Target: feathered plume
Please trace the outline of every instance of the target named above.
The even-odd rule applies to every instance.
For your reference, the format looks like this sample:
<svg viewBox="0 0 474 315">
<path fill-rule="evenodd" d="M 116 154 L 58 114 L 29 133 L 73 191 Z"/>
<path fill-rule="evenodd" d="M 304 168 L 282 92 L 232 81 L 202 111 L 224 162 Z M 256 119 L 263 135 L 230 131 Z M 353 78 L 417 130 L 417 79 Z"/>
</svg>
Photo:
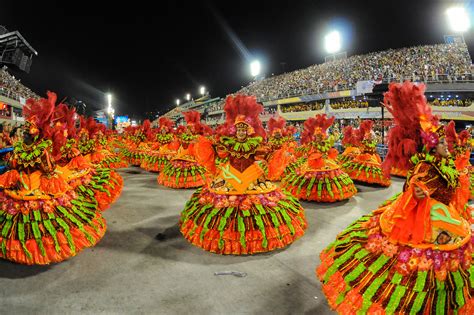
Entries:
<svg viewBox="0 0 474 315">
<path fill-rule="evenodd" d="M 454 121 L 451 120 L 445 127 L 446 140 L 448 145 L 448 148 L 451 153 L 454 153 L 454 150 L 456 146 L 458 143 L 458 136 L 455 129 L 455 125 Z"/>
<path fill-rule="evenodd" d="M 319 128 L 322 135 L 326 135 L 327 129 L 334 123 L 335 117 L 328 118 L 325 114 L 319 114 L 314 118 L 310 118 L 305 121 L 303 131 L 301 137 L 301 144 L 305 144 L 313 141 L 316 128 Z"/>
<path fill-rule="evenodd" d="M 286 122 L 284 118 L 280 116 L 275 117 L 271 117 L 269 120 L 267 125 L 269 134 L 272 134 L 274 130 L 280 129 L 280 130 L 283 134 L 283 129 L 285 126 Z"/>
<path fill-rule="evenodd" d="M 39 131 L 39 135 L 44 138 L 50 138 L 52 134 L 51 125 L 51 119 L 55 108 L 55 104 L 57 99 L 57 95 L 53 92 L 48 91 L 47 94 L 48 98 L 46 99 L 42 98 L 37 100 L 31 98 L 27 100 L 26 104 L 23 108 L 23 115 L 27 121 L 31 122 L 37 127 Z"/>
<path fill-rule="evenodd" d="M 357 133 L 356 129 L 355 129 L 351 126 L 345 126 L 343 130 L 343 135 L 342 144 L 345 146 L 357 146 L 360 144 L 359 141 L 358 137 L 356 133 Z"/>
<path fill-rule="evenodd" d="M 235 125 L 236 119 L 242 117 L 244 122 L 253 128 L 254 132 L 253 136 L 258 136 L 265 137 L 266 134 L 259 116 L 259 114 L 263 112 L 263 106 L 256 102 L 256 97 L 252 96 L 239 95 L 233 96 L 229 95 L 226 99 L 224 109 L 226 115 L 225 128 L 218 128 L 222 135 L 234 135 L 236 130 Z"/>
<path fill-rule="evenodd" d="M 373 128 L 374 122 L 371 120 L 365 120 L 361 122 L 361 123 L 358 130 L 358 141 L 360 141 L 364 140 L 364 139 L 368 133 L 371 133 Z"/>
<path fill-rule="evenodd" d="M 167 132 L 171 132 L 173 128 L 174 124 L 175 123 L 168 118 L 166 117 L 161 116 L 158 121 L 159 125 L 159 128 L 157 129 L 162 130 L 160 129 L 165 128 L 169 131 Z"/>
<path fill-rule="evenodd" d="M 189 112 L 184 112 L 183 115 L 188 126 L 189 126 L 193 133 L 203 135 L 212 135 L 213 132 L 212 129 L 207 125 L 200 122 L 201 117 L 200 113 L 196 111 L 187 111 Z"/>
<path fill-rule="evenodd" d="M 406 81 L 402 84 L 398 83 L 391 83 L 389 86 L 389 91 L 384 94 L 384 105 L 393 116 L 395 125 L 390 131 L 388 137 L 388 153 L 382 165 L 385 175 L 389 176 L 391 168 L 394 166 L 401 169 L 410 169 L 410 158 L 417 152 L 424 142 L 431 142 L 428 138 L 431 134 L 423 130 L 432 130 L 438 126 L 438 119 L 433 115 L 430 107 L 427 102 L 424 94 L 425 88 L 424 84 L 416 84 Z M 425 139 L 422 139 L 422 133 L 426 134 Z"/>
</svg>

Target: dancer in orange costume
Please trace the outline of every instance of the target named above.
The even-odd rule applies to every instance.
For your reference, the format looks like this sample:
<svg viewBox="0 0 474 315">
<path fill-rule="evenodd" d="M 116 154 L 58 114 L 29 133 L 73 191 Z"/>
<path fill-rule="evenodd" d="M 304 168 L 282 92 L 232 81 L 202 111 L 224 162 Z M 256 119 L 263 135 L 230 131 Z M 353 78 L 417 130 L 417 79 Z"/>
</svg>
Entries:
<svg viewBox="0 0 474 315">
<path fill-rule="evenodd" d="M 150 121 L 146 118 L 142 126 L 134 127 L 127 128 L 128 138 L 126 142 L 126 146 L 123 151 L 122 155 L 126 160 L 130 164 L 134 166 L 140 166 L 142 162 L 145 157 L 146 152 L 150 150 L 153 140 L 153 133 Z"/>
<path fill-rule="evenodd" d="M 450 153 L 453 155 L 455 161 L 456 168 L 460 174 L 462 182 L 462 187 L 469 187 L 471 195 L 470 199 L 473 199 L 474 193 L 474 174 L 473 167 L 470 162 L 471 146 L 471 136 L 468 130 L 464 130 L 457 134 L 454 121 L 450 121 L 450 122 L 446 127 L 446 136 Z"/>
<path fill-rule="evenodd" d="M 373 130 L 373 121 L 369 120 L 364 120 L 356 131 L 357 142 L 360 143 L 360 153 L 352 157 L 350 161 L 345 162 L 342 167 L 352 180 L 371 184 L 375 184 L 386 187 L 390 185 L 390 178 L 384 175 L 381 166 L 382 161 L 379 155 L 376 151 L 376 146 L 377 142 Z"/>
<path fill-rule="evenodd" d="M 337 161 L 342 165 L 347 162 L 352 161 L 356 156 L 360 154 L 360 147 L 361 145 L 355 129 L 351 126 L 346 126 L 343 130 L 342 144 L 345 148 L 343 153 L 338 156 Z"/>
<path fill-rule="evenodd" d="M 286 126 L 286 122 L 284 118 L 280 117 L 275 118 L 271 117 L 268 122 L 268 135 L 267 144 L 269 153 L 266 159 L 272 164 L 282 166 L 286 169 L 288 165 L 296 160 L 294 153 L 297 144 L 293 136 L 296 131 L 296 128 L 292 126 Z M 274 178 L 269 177 L 269 180 L 276 181 L 280 181 L 284 175 L 282 174 Z"/>
<path fill-rule="evenodd" d="M 196 153 L 194 147 L 197 140 L 200 135 L 210 136 L 212 133 L 212 129 L 206 125 L 200 122 L 200 113 L 195 111 L 184 112 L 185 121 L 187 125 L 178 127 L 177 135 L 180 145 L 175 157 L 172 158 L 169 163 L 158 176 L 158 183 L 165 186 L 173 188 L 195 188 L 205 184 L 207 170 L 196 161 Z"/>
<path fill-rule="evenodd" d="M 143 169 L 154 172 L 161 172 L 169 162 L 172 157 L 176 154 L 179 147 L 179 143 L 176 139 L 173 128 L 174 124 L 171 120 L 165 117 L 160 117 L 158 130 L 155 137 L 157 142 L 151 147 L 150 151 L 146 153 L 141 166 Z"/>
<path fill-rule="evenodd" d="M 11 170 L 0 176 L 0 186 L 3 190 L 0 194 L 1 205 L 0 214 L 0 257 L 15 262 L 27 265 L 56 263 L 74 256 L 84 248 L 94 246 L 103 236 L 106 228 L 105 221 L 97 210 L 97 203 L 93 194 L 88 194 L 89 183 L 85 173 L 71 176 L 72 171 L 67 166 L 60 166 L 55 162 L 61 155 L 61 145 L 55 142 L 65 143 L 67 132 L 66 126 L 60 123 L 54 123 L 53 116 L 55 109 L 56 95 L 48 91 L 48 99 L 33 100 L 29 99 L 22 112 L 26 120 L 24 127 L 24 139 L 16 143 L 10 164 Z"/>
<path fill-rule="evenodd" d="M 303 209 L 297 200 L 266 179 L 268 172 L 282 173 L 283 167 L 268 165 L 263 158 L 266 153 L 263 144 L 265 133 L 258 115 L 264 110 L 254 97 L 238 95 L 227 97 L 224 109 L 226 113 L 226 122 L 218 131 L 215 144 L 202 136 L 195 147 L 197 160 L 207 167 L 212 174 L 207 185 L 195 192 L 181 214 L 180 229 L 185 238 L 193 244 L 212 253 L 240 255 L 272 251 L 287 246 L 303 235 L 307 225 Z M 215 160 L 218 155 L 221 161 L 216 167 Z"/>
<path fill-rule="evenodd" d="M 391 83 L 384 99 L 387 108 L 394 117 L 395 123 L 389 134 L 389 152 L 382 166 L 387 175 L 395 162 L 407 169 L 407 163 L 412 165 L 403 192 L 380 207 L 372 213 L 364 216 L 345 229 L 330 246 L 321 253 L 321 263 L 316 272 L 330 306 L 340 314 L 435 314 L 474 314 L 474 297 L 472 258 L 471 228 L 463 213 L 469 195 L 459 189 L 459 175 L 449 154 L 444 135 L 444 129 L 433 115 L 424 95 L 424 85 L 407 82 L 403 84 Z"/>
<path fill-rule="evenodd" d="M 91 117 L 86 120 L 82 117 L 80 117 L 81 125 L 78 134 L 79 136 L 78 147 L 81 153 L 88 163 L 92 166 L 94 173 L 94 177 L 98 184 L 93 188 L 96 190 L 97 200 L 99 204 L 99 209 L 103 211 L 105 210 L 118 199 L 122 191 L 123 185 L 123 178 L 115 171 L 103 165 L 103 162 L 107 156 L 107 151 L 101 150 L 101 146 L 97 140 L 97 134 L 102 130 L 104 125 L 98 123 Z"/>
<path fill-rule="evenodd" d="M 308 200 L 322 202 L 334 202 L 350 198 L 358 192 L 353 182 L 348 175 L 344 172 L 336 161 L 337 155 L 337 150 L 333 148 L 334 142 L 334 138 L 327 135 L 327 130 L 332 124 L 335 117 L 327 118 L 325 114 L 323 115 L 318 114 L 315 118 L 310 118 L 305 122 L 302 137 L 302 144 L 306 147 L 307 157 L 303 163 L 283 179 L 282 186 L 289 191 L 296 197 L 303 200 Z"/>
</svg>

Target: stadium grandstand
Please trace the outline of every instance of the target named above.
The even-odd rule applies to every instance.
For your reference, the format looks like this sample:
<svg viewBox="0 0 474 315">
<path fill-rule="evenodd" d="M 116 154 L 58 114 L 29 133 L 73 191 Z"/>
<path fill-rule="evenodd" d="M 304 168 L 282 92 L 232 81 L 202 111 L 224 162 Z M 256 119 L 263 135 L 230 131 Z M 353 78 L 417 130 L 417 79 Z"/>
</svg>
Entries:
<svg viewBox="0 0 474 315">
<path fill-rule="evenodd" d="M 360 119 L 372 119 L 376 121 L 376 127 L 383 134 L 390 124 L 391 116 L 381 105 L 383 94 L 387 89 L 390 82 L 401 82 L 408 80 L 415 82 L 424 82 L 427 86 L 426 95 L 434 110 L 444 120 L 458 120 L 469 126 L 474 119 L 474 107 L 472 103 L 474 96 L 474 78 L 472 72 L 472 61 L 465 43 L 454 42 L 447 44 L 428 45 L 389 50 L 354 56 L 307 67 L 302 69 L 266 78 L 252 82 L 235 93 L 255 95 L 266 111 L 260 116 L 264 122 L 277 113 L 297 126 L 301 126 L 303 121 L 320 113 L 336 116 L 339 128 Z M 202 101 L 191 101 L 175 108 L 166 115 L 179 123 L 182 119 L 181 112 L 194 109 L 203 113 L 203 120 L 212 126 L 218 125 L 224 121 L 223 105 L 225 100 L 219 98 Z"/>
<path fill-rule="evenodd" d="M 38 95 L 30 89 L 22 84 L 20 80 L 10 73 L 9 69 L 18 70 L 28 73 L 31 67 L 33 57 L 39 54 L 33 48 L 18 31 L 9 32 L 5 27 L 0 26 L 0 122 L 9 122 L 13 124 L 17 124 L 23 121 L 22 114 L 22 108 L 28 98 L 38 98 Z"/>
</svg>

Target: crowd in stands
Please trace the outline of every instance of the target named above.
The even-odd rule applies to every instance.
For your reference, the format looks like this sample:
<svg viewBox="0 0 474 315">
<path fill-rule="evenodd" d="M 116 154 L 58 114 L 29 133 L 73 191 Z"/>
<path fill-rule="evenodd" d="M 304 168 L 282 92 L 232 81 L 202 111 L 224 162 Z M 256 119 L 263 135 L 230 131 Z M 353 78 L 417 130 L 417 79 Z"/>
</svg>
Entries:
<svg viewBox="0 0 474 315">
<path fill-rule="evenodd" d="M 301 103 L 286 105 L 281 105 L 281 110 L 283 113 L 292 112 L 310 111 L 314 111 L 323 109 L 324 105 L 324 103 L 318 102 L 310 102 L 308 103 Z"/>
<path fill-rule="evenodd" d="M 40 98 L 32 90 L 22 84 L 21 84 L 20 80 L 17 79 L 8 72 L 6 66 L 0 69 L 0 95 L 2 95 L 12 99 L 19 100 L 21 98 L 25 99 L 32 98 Z"/>
<path fill-rule="evenodd" d="M 369 105 L 368 101 L 364 100 L 346 100 L 342 101 L 338 101 L 330 104 L 330 107 L 333 109 L 340 109 L 359 108 L 367 108 L 370 106 Z"/>
<path fill-rule="evenodd" d="M 430 105 L 437 106 L 449 106 L 466 107 L 470 106 L 472 104 L 472 100 L 470 99 L 463 99 L 465 100 L 457 99 L 445 99 L 447 100 L 441 99 L 436 99 L 430 103 L 432 104 Z"/>
<path fill-rule="evenodd" d="M 415 81 L 436 81 L 445 80 L 452 81 L 472 79 L 471 70 L 471 59 L 465 43 L 455 43 L 453 44 L 444 44 L 420 46 L 370 53 L 365 55 L 360 55 L 316 65 L 303 69 L 255 81 L 237 92 L 250 95 L 254 95 L 261 101 L 300 95 L 322 93 L 326 91 L 336 91 L 346 89 L 354 89 L 358 81 L 365 80 L 383 81 L 387 82 L 408 80 Z"/>
<path fill-rule="evenodd" d="M 224 102 L 218 102 L 220 103 L 215 103 L 206 107 L 206 108 L 209 114 L 210 113 L 217 111 L 222 110 L 223 110 Z"/>
</svg>

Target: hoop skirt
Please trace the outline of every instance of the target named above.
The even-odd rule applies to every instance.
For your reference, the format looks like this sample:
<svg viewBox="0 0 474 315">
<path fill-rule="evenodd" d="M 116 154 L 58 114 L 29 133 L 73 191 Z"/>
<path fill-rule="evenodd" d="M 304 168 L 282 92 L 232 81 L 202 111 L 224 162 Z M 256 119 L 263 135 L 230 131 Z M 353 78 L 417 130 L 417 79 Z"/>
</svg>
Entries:
<svg viewBox="0 0 474 315">
<path fill-rule="evenodd" d="M 284 178 L 282 182 L 282 186 L 298 199 L 322 202 L 334 202 L 347 199 L 356 194 L 357 190 L 352 180 L 330 156 L 324 156 L 320 153 L 313 153 L 307 160 Z M 334 155 L 334 152 L 329 155 Z"/>
<path fill-rule="evenodd" d="M 0 214 L 0 229 L 1 233 L 0 242 L 0 257 L 12 261 L 23 264 L 46 264 L 59 262 L 74 256 L 84 248 L 94 246 L 104 235 L 106 228 L 105 221 L 97 210 L 98 206 L 98 200 L 91 188 L 96 183 L 85 173 L 81 176 L 76 176 L 67 183 L 66 178 L 69 169 L 57 167 L 53 175 L 46 176 L 39 171 L 29 173 L 12 170 L 0 176 L 0 186 L 4 189 L 0 194 L 1 205 Z"/>
<path fill-rule="evenodd" d="M 176 157 L 171 159 L 168 165 L 165 166 L 163 170 L 159 175 L 157 179 L 159 184 L 162 185 L 173 188 L 195 188 L 205 185 L 207 169 L 195 161 L 192 144 L 187 149 L 181 148 L 179 149 Z"/>
<path fill-rule="evenodd" d="M 467 219 L 462 212 L 469 193 L 464 189 L 460 197 L 444 200 L 448 195 L 437 182 L 427 181 L 431 188 L 438 187 L 437 196 L 442 202 L 432 196 L 417 201 L 411 185 L 407 190 L 372 213 L 364 216 L 345 229 L 330 246 L 321 253 L 321 264 L 315 272 L 323 285 L 322 289 L 331 307 L 341 314 L 363 313 L 374 314 L 408 314 L 423 313 L 450 314 L 456 312 L 460 314 L 473 314 L 474 310 L 474 269 L 472 265 L 473 245 L 474 239 Z M 427 191 L 423 184 L 419 184 L 422 189 Z"/>
<path fill-rule="evenodd" d="M 185 238 L 193 244 L 207 251 L 219 254 L 245 255 L 266 252 L 287 246 L 303 235 L 307 225 L 303 209 L 297 200 L 288 193 L 283 191 L 269 181 L 262 180 L 264 169 L 259 162 L 254 162 L 242 173 L 228 163 L 221 165 L 220 170 L 210 186 L 198 189 L 193 195 L 181 214 L 180 229 Z"/>
<path fill-rule="evenodd" d="M 346 162 L 342 165 L 343 170 L 347 173 L 352 180 L 371 184 L 375 184 L 386 187 L 390 186 L 390 179 L 384 176 L 381 166 L 382 162 L 380 156 L 376 153 L 362 153 L 355 156 L 350 160 Z"/>
</svg>

